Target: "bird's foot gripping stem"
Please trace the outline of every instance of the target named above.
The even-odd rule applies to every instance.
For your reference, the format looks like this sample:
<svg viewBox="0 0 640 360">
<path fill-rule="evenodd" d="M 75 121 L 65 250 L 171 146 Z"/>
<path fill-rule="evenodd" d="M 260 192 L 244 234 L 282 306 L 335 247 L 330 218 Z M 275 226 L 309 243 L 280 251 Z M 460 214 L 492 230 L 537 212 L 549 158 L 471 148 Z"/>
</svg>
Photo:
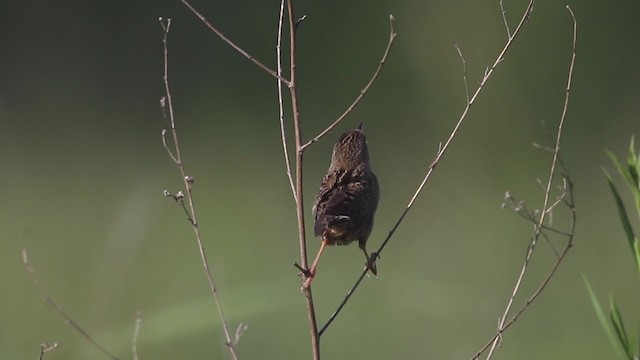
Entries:
<svg viewBox="0 0 640 360">
<path fill-rule="evenodd" d="M 365 265 L 368 270 L 377 277 L 377 270 L 376 261 L 379 257 L 378 253 L 377 252 L 373 252 L 369 257 L 365 250 L 365 254 L 367 258 L 367 261 Z"/>
<path fill-rule="evenodd" d="M 315 269 L 306 269 L 297 263 L 292 264 L 300 271 L 300 275 L 302 275 L 305 279 L 302 285 L 301 290 L 308 289 L 310 286 L 313 279 L 315 275 Z"/>
</svg>

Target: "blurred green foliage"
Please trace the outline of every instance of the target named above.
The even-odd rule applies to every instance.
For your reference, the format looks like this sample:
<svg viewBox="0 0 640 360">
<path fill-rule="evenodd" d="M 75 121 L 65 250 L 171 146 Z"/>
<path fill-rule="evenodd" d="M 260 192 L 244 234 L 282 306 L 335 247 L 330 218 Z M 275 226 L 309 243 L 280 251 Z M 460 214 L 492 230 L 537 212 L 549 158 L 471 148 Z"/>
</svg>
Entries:
<svg viewBox="0 0 640 360">
<path fill-rule="evenodd" d="M 595 310 L 602 327 L 605 331 L 619 357 L 628 360 L 637 360 L 640 355 L 640 335 L 637 330 L 629 336 L 619 309 L 612 294 L 609 298 L 610 309 L 609 313 L 610 325 L 594 292 L 586 278 L 584 278 Z M 640 162 L 634 146 L 634 140 L 632 136 L 628 153 L 626 164 L 622 164 L 614 154 L 609 151 L 607 153 L 632 194 L 637 215 L 640 219 L 640 179 L 638 175 L 640 171 Z M 631 252 L 639 276 L 640 274 L 640 245 L 622 198 L 612 178 L 606 170 L 604 171 L 617 207 L 619 217 L 630 247 Z M 638 342 L 633 341 L 633 337 L 638 337 Z"/>
<path fill-rule="evenodd" d="M 162 48 L 158 16 L 173 18 L 169 43 L 172 92 L 187 167 L 194 178 L 201 228 L 231 326 L 244 322 L 249 326 L 238 347 L 241 359 L 308 359 L 310 352 L 304 303 L 293 263 L 299 256 L 294 206 L 284 171 L 277 120 L 276 82 L 220 41 L 177 1 L 11 1 L 0 1 L 0 169 L 0 359 L 36 358 L 41 342 L 61 343 L 46 359 L 98 359 L 102 356 L 60 320 L 37 293 L 22 264 L 20 253 L 25 248 L 46 290 L 81 325 L 112 352 L 129 359 L 135 313 L 141 309 L 143 318 L 138 347 L 142 359 L 223 358 L 227 355 L 192 233 L 181 209 L 161 195 L 163 190 L 177 191 L 182 180 L 161 145 Z M 542 193 L 536 180 L 547 175 L 551 155 L 530 146 L 532 142 L 546 143 L 560 115 L 571 48 L 571 21 L 562 2 L 539 1 L 529 22 L 487 87 L 425 190 L 379 261 L 379 279 L 368 278 L 323 338 L 323 356 L 329 359 L 366 358 L 468 358 L 491 336 L 517 276 L 530 235 L 530 225 L 499 208 L 506 189 L 532 207 L 541 206 Z M 305 198 L 308 224 L 311 204 L 337 134 L 364 121 L 382 196 L 370 244 L 377 246 L 393 225 L 465 104 L 462 67 L 454 44 L 458 44 L 466 57 L 469 85 L 473 90 L 507 38 L 497 1 L 350 1 L 298 2 L 298 13 L 308 15 L 300 30 L 298 62 L 303 138 L 314 136 L 347 107 L 371 75 L 388 40 L 388 14 L 396 16 L 397 42 L 381 77 L 347 122 L 305 153 Z M 579 24 L 578 52 L 562 154 L 575 186 L 578 223 L 574 249 L 542 296 L 507 334 L 494 359 L 601 359 L 615 356 L 600 328 L 579 275 L 584 272 L 596 289 L 607 287 L 628 319 L 638 319 L 640 289 L 628 286 L 628 246 L 618 240 L 619 225 L 598 165 L 607 160 L 600 149 L 625 150 L 629 134 L 639 132 L 640 86 L 639 2 L 631 0 L 571 2 Z M 274 67 L 278 1 L 234 2 L 197 0 L 194 5 L 240 45 L 268 65 Z M 363 266 L 360 253 L 354 246 L 328 249 L 313 286 L 319 321 L 328 318 Z M 541 246 L 522 294 L 526 297 L 554 259 L 553 251 Z M 509 23 L 514 26 L 527 2 L 505 1 Z M 559 228 L 567 217 L 555 213 L 554 222 Z M 310 240 L 310 253 L 319 245 Z"/>
</svg>

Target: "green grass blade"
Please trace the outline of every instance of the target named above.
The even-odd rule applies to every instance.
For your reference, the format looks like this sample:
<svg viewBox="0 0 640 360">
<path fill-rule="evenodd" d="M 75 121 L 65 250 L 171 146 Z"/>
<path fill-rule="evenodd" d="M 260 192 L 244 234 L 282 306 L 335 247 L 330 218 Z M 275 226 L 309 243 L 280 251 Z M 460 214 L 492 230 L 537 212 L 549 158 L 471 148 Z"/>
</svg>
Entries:
<svg viewBox="0 0 640 360">
<path fill-rule="evenodd" d="M 634 353 L 636 353 L 639 355 L 634 359 L 640 359 L 640 333 L 638 333 L 638 329 L 637 328 L 635 333 L 636 333 L 638 340 L 637 346 L 635 350 L 634 349 Z"/>
<path fill-rule="evenodd" d="M 633 178 L 632 178 L 630 173 L 627 171 L 627 167 L 621 163 L 620 162 L 616 156 L 610 151 L 606 149 L 605 150 L 606 154 L 608 155 L 610 159 L 613 163 L 616 169 L 619 173 L 624 179 L 626 183 L 630 184 L 634 183 Z"/>
<path fill-rule="evenodd" d="M 633 245 L 633 249 L 635 257 L 636 262 L 638 265 L 638 271 L 640 276 L 640 245 L 638 239 L 636 237 Z"/>
<path fill-rule="evenodd" d="M 592 288 L 584 274 L 582 276 L 592 302 L 593 307 L 602 328 L 609 339 L 615 351 L 619 358 L 623 358 L 624 356 L 620 344 L 616 341 L 616 337 L 613 332 L 611 328 L 596 296 L 592 289 Z"/>
<path fill-rule="evenodd" d="M 614 184 L 612 179 L 608 172 L 604 170 L 607 180 L 615 201 L 619 216 L 623 226 L 626 235 L 639 272 L 640 274 L 640 256 L 638 250 L 638 240 L 635 235 L 622 200 L 617 189 Z"/>
<path fill-rule="evenodd" d="M 638 177 L 639 168 L 638 158 L 635 153 L 633 147 L 634 145 L 632 137 L 631 146 L 627 159 L 627 165 L 623 165 L 613 153 L 605 149 L 606 154 L 608 155 L 619 173 L 623 178 L 629 187 L 633 195 L 638 213 L 640 218 L 640 185 Z"/>
<path fill-rule="evenodd" d="M 640 169 L 640 162 L 637 155 L 636 155 L 634 142 L 634 138 L 632 135 L 627 161 L 627 171 L 629 175 L 633 182 L 629 184 L 631 190 L 634 195 L 636 202 L 636 207 L 640 219 L 640 175 L 639 177 Z"/>
<path fill-rule="evenodd" d="M 610 317 L 619 343 L 623 350 L 626 355 L 627 359 L 633 360 L 633 350 L 628 338 L 621 314 L 614 300 L 612 295 L 610 295 Z"/>
</svg>

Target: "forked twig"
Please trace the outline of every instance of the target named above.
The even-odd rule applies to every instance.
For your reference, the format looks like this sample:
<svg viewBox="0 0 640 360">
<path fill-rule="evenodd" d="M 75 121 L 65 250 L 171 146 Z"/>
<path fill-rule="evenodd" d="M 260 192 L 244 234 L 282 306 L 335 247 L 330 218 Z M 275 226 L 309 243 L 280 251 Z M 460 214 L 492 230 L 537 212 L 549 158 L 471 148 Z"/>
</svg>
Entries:
<svg viewBox="0 0 640 360">
<path fill-rule="evenodd" d="M 505 26 L 508 37 L 509 38 L 511 38 L 511 34 L 510 29 L 506 16 L 506 11 L 503 4 L 503 0 L 500 0 L 499 4 L 500 6 L 502 18 Z"/>
<path fill-rule="evenodd" d="M 394 18 L 391 14 L 389 18 L 390 30 L 388 44 L 376 70 L 367 84 L 360 92 L 360 93 L 353 102 L 335 121 L 319 134 L 305 143 L 305 144 L 300 147 L 302 151 L 312 144 L 317 141 L 335 128 L 341 121 L 345 119 L 364 97 L 370 88 L 379 76 L 382 69 L 386 62 L 397 35 L 394 28 Z"/>
<path fill-rule="evenodd" d="M 465 88 L 466 100 L 466 104 L 470 103 L 469 102 L 469 91 L 467 79 L 466 61 L 458 44 L 455 44 L 455 47 L 461 59 L 463 68 L 463 79 Z"/>
<path fill-rule="evenodd" d="M 42 360 L 44 356 L 44 354 L 57 348 L 58 348 L 58 343 L 48 344 L 49 343 L 45 343 L 40 345 L 40 353 L 38 359 L 38 360 Z"/>
<path fill-rule="evenodd" d="M 535 0 L 530 0 L 528 5 L 523 14 L 521 19 L 512 36 L 509 37 L 503 48 L 498 55 L 492 66 L 487 68 L 483 77 L 478 87 L 473 95 L 467 103 L 459 119 L 450 134 L 445 143 L 440 145 L 436 154 L 420 184 L 405 208 L 385 239 L 382 243 L 377 252 L 373 253 L 372 257 L 379 256 L 413 205 L 418 196 L 430 178 L 433 171 L 457 134 L 471 107 L 474 103 L 492 74 L 502 61 L 507 51 L 509 50 L 525 22 L 529 19 Z M 354 284 L 340 304 L 321 329 L 320 334 L 324 333 L 341 311 L 357 288 L 368 271 L 366 267 L 359 276 Z"/>
<path fill-rule="evenodd" d="M 206 26 L 225 42 L 246 58 L 255 64 L 270 75 L 290 86 L 290 81 L 286 79 L 279 74 L 274 71 L 241 48 L 228 38 L 219 30 L 215 27 L 201 14 L 186 0 L 180 0 L 196 17 L 198 17 L 201 21 Z"/>
<path fill-rule="evenodd" d="M 573 71 L 576 55 L 577 33 L 577 23 L 573 12 L 567 4 L 567 8 L 573 21 L 573 34 L 572 55 L 568 75 L 564 104 L 558 127 L 551 167 L 544 194 L 544 200 L 542 210 L 528 249 L 523 266 L 503 314 L 501 317 L 495 337 L 490 341 L 491 347 L 485 359 L 490 360 L 498 344 L 502 334 L 507 327 L 506 320 L 511 310 L 515 298 L 519 291 L 526 272 L 539 237 L 547 214 L 551 189 L 559 156 L 561 136 L 568 107 Z M 548 274 L 534 293 L 511 319 L 509 325 L 513 323 L 517 318 L 531 303 L 541 292 L 546 286 L 555 273 L 558 267 L 571 247 L 572 243 L 576 218 L 575 207 L 573 201 L 572 185 L 570 180 L 568 180 L 568 188 L 569 200 L 568 204 L 572 214 L 571 230 L 568 233 L 570 234 L 565 248 L 556 261 Z M 486 346 L 478 352 L 474 358 L 476 358 L 488 347 Z"/>
<path fill-rule="evenodd" d="M 36 275 L 35 270 L 30 264 L 28 260 L 27 249 L 22 249 L 22 259 L 25 267 L 31 279 L 41 296 L 50 307 L 54 309 L 63 320 L 67 324 L 76 331 L 101 352 L 113 360 L 119 360 L 116 356 L 112 354 L 102 346 L 86 331 L 68 315 L 64 311 L 48 294 L 44 289 Z M 47 345 L 45 344 L 41 345 L 41 350 L 40 359 L 45 352 L 49 351 L 58 346 L 56 342 L 52 345 Z"/>
<path fill-rule="evenodd" d="M 184 186 L 189 207 L 189 212 L 185 208 L 193 229 L 202 263 L 211 293 L 213 297 L 222 325 L 227 346 L 231 355 L 234 360 L 238 359 L 236 351 L 222 307 L 212 273 L 210 269 L 199 228 L 195 204 L 192 192 L 193 178 L 187 175 L 181 153 L 175 120 L 168 77 L 168 52 L 167 39 L 171 23 L 171 19 L 164 20 L 160 17 L 160 22 L 163 29 L 164 69 L 163 79 L 165 88 L 166 100 L 160 102 L 168 109 L 168 118 L 166 118 L 169 125 L 173 140 L 174 152 L 169 151 L 168 146 L 166 148 L 179 170 L 184 183 Z M 167 114 L 164 110 L 163 114 Z"/>
</svg>

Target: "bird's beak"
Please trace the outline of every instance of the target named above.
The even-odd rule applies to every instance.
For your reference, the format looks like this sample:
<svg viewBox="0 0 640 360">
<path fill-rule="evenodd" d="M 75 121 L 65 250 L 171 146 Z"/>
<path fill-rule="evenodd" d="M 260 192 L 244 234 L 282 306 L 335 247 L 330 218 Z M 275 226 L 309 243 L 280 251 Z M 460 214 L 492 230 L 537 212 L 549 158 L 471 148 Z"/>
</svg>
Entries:
<svg viewBox="0 0 640 360">
<path fill-rule="evenodd" d="M 364 129 L 363 128 L 363 122 L 361 122 L 358 127 L 357 129 L 360 130 Z"/>
</svg>

